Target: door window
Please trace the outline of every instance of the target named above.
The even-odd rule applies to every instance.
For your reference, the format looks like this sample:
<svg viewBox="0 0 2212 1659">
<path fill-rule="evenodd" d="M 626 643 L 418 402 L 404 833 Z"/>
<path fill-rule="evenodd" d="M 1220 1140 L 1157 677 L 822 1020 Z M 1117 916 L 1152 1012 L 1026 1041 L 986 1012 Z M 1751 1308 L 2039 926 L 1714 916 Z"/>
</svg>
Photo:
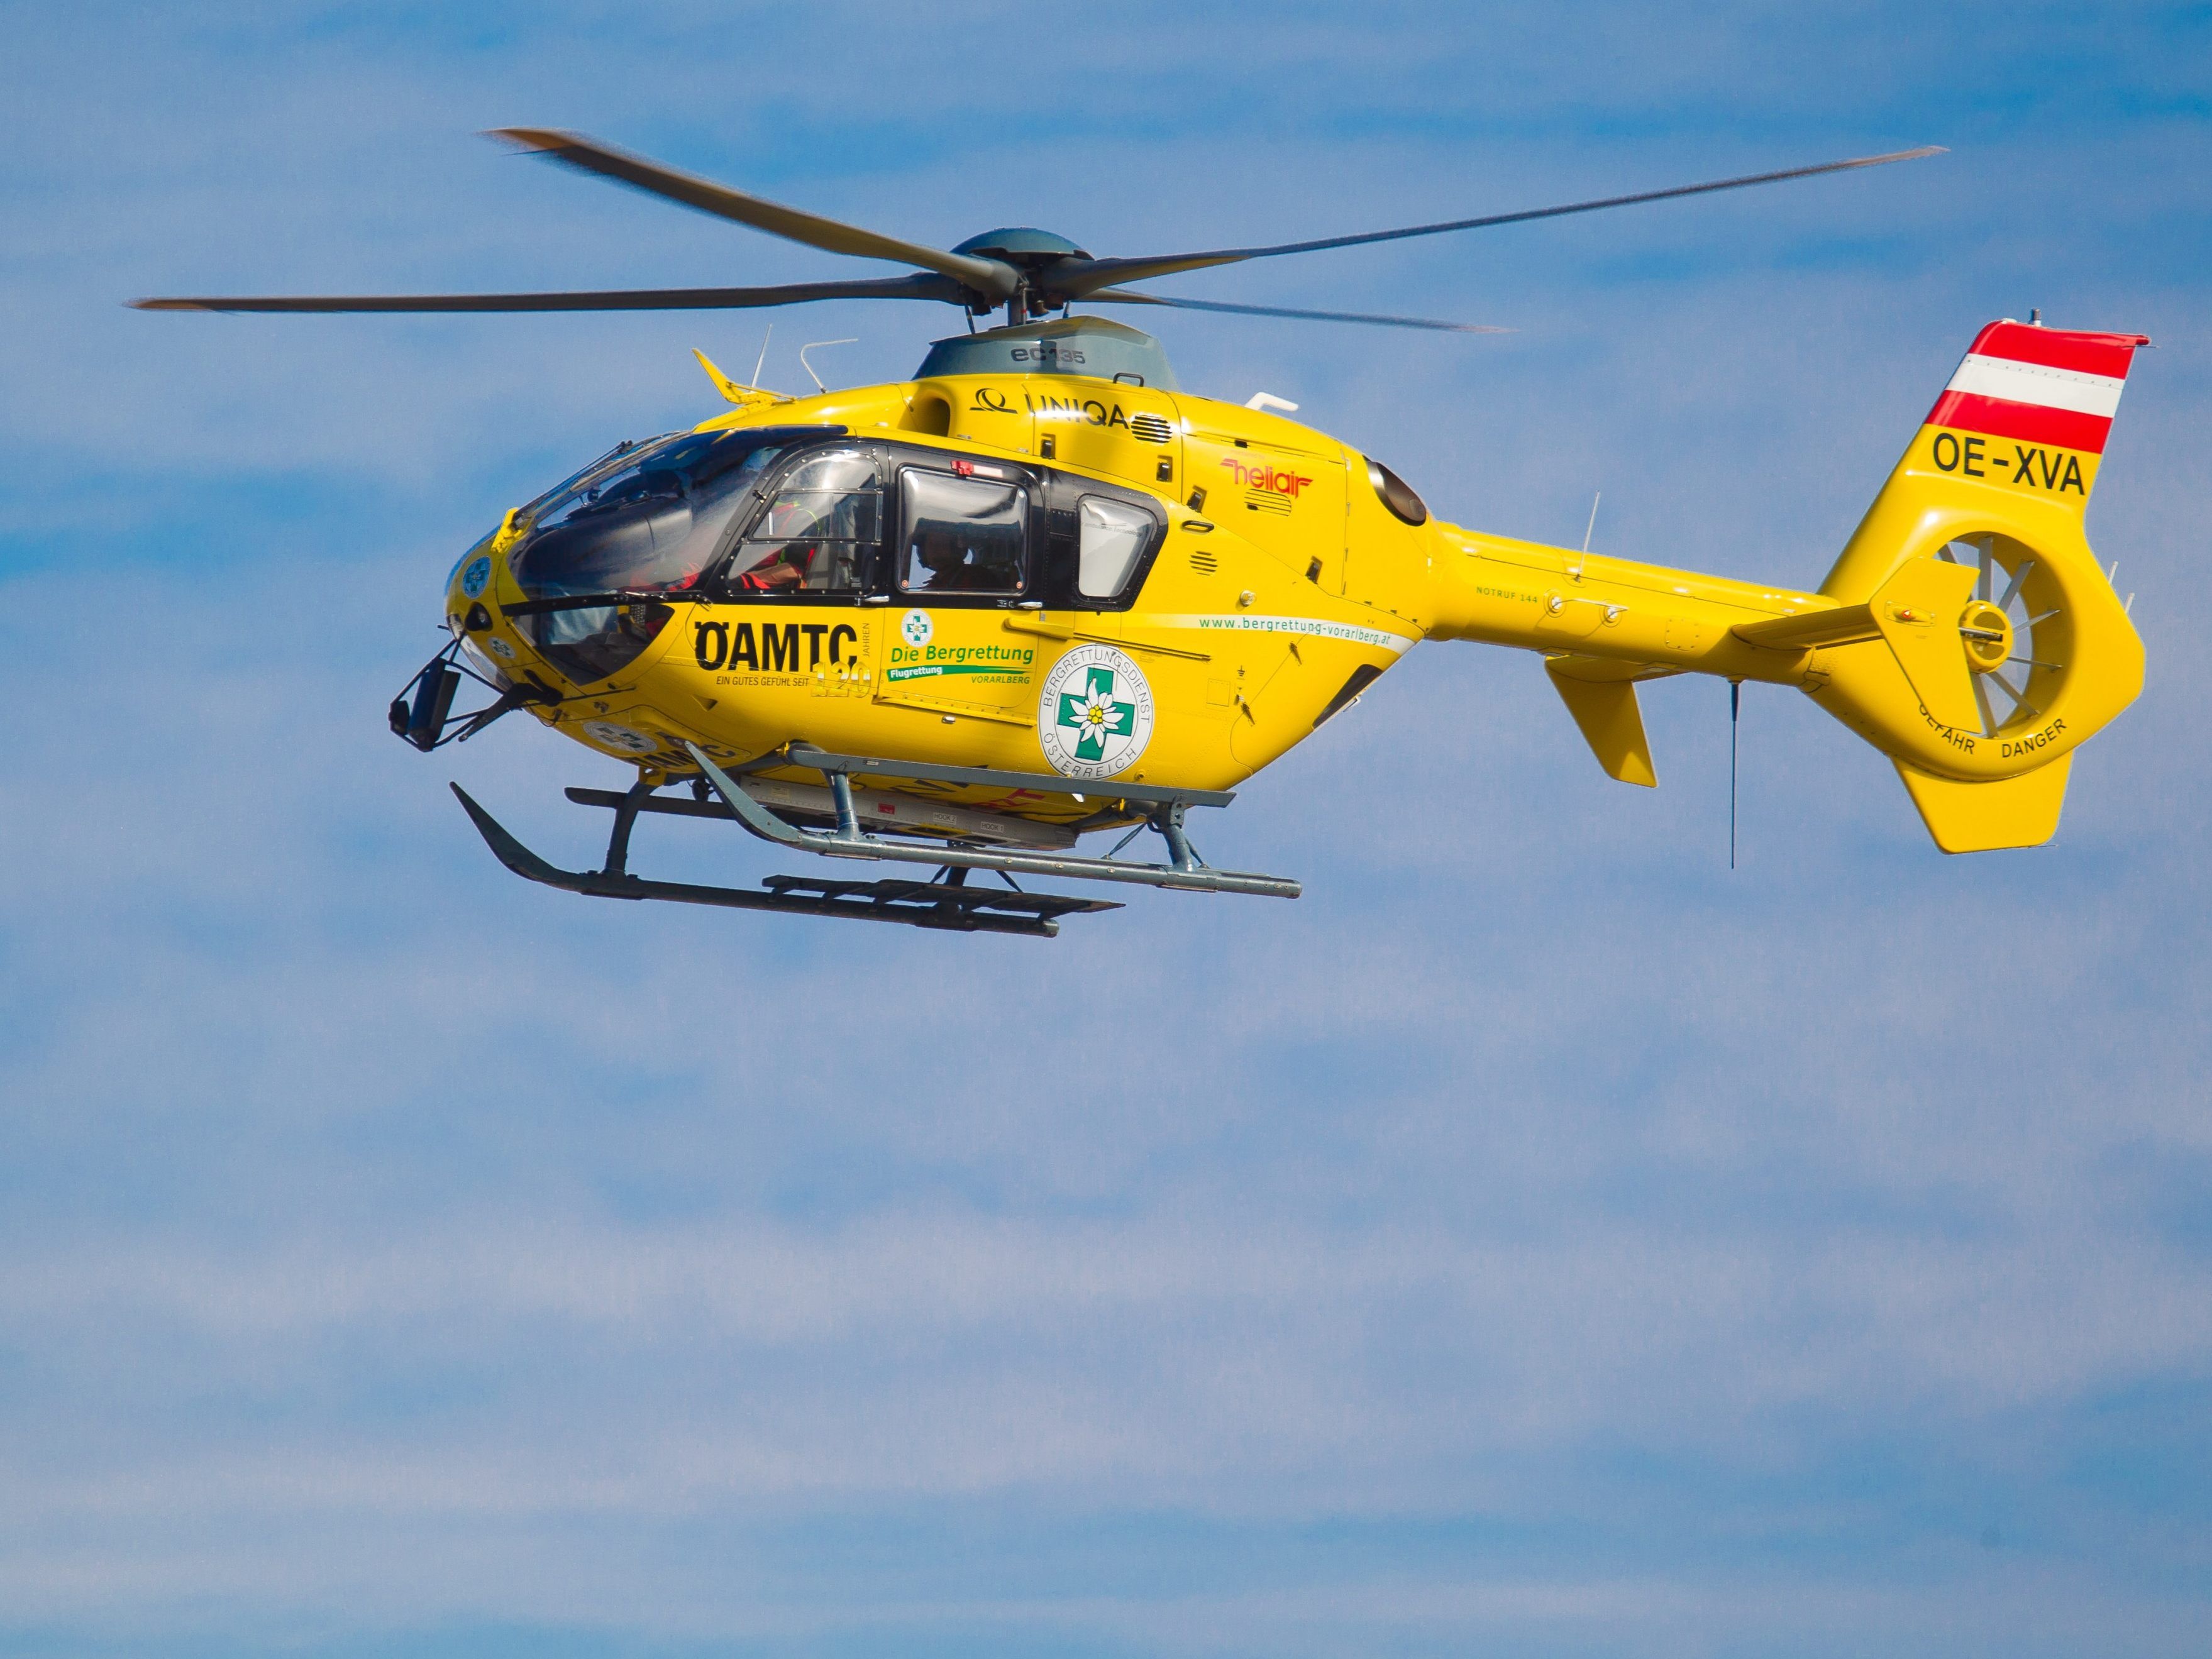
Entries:
<svg viewBox="0 0 2212 1659">
<path fill-rule="evenodd" d="M 963 477 L 911 469 L 903 471 L 904 509 L 899 570 L 899 591 L 906 593 L 1017 595 L 1024 586 L 1028 493 L 1019 486 L 975 477 Z"/>
<path fill-rule="evenodd" d="M 729 568 L 729 587 L 736 593 L 853 592 L 861 585 L 867 560 L 881 540 L 881 495 L 872 457 L 857 451 L 836 451 L 804 460 L 778 485 L 738 547 Z"/>
</svg>

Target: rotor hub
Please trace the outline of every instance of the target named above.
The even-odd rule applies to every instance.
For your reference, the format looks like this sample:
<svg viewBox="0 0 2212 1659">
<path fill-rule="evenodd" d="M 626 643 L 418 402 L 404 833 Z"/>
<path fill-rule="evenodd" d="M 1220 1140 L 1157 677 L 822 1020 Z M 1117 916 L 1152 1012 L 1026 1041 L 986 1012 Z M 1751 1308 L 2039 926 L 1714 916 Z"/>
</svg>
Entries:
<svg viewBox="0 0 2212 1659">
<path fill-rule="evenodd" d="M 1989 674 L 2002 667 L 2014 654 L 2014 627 L 2007 611 L 1988 599 L 1977 599 L 1969 602 L 1960 619 L 1959 626 L 1970 667 L 1977 673 Z"/>
<path fill-rule="evenodd" d="M 1026 269 L 1070 258 L 1088 259 L 1093 256 L 1063 235 L 1034 228 L 1004 228 L 976 234 L 957 245 L 951 252 L 973 257 L 994 258 Z"/>
</svg>

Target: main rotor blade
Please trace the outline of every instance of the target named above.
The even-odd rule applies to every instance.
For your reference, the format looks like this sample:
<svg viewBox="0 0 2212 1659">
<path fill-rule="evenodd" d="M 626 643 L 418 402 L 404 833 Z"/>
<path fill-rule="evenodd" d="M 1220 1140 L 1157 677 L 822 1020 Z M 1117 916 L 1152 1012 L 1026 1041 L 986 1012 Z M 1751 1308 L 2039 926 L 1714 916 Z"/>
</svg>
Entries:
<svg viewBox="0 0 2212 1659">
<path fill-rule="evenodd" d="M 763 307 L 836 299 L 911 299 L 963 302 L 962 285 L 932 273 L 905 277 L 758 287 L 440 295 L 210 297 L 149 298 L 128 302 L 141 310 L 241 313 L 423 313 L 684 310 Z"/>
<path fill-rule="evenodd" d="M 555 130 L 515 128 L 494 130 L 488 135 L 568 167 L 624 183 L 646 192 L 807 246 L 843 254 L 916 264 L 949 277 L 996 300 L 1011 296 L 1018 283 L 1017 273 L 1003 262 L 957 254 L 882 234 L 757 198 L 603 144 L 582 135 Z"/>
<path fill-rule="evenodd" d="M 1170 256 L 1121 258 L 1073 262 L 1054 268 L 1048 275 L 1053 294 L 1078 299 L 1108 283 L 1140 281 L 1170 274 L 1257 258 L 1275 257 L 1515 223 L 1752 186 L 1873 167 L 1946 153 L 1942 147 L 1929 146 L 1904 151 L 1582 202 L 1396 229 L 1279 245 Z"/>
<path fill-rule="evenodd" d="M 1139 293 L 1118 287 L 1095 290 L 1082 296 L 1082 303 L 1144 304 L 1200 311 L 1401 327 L 1428 331 L 1477 333 L 1500 333 L 1516 331 L 1508 328 L 1409 317 L 1300 309 L 1190 300 Z"/>
</svg>

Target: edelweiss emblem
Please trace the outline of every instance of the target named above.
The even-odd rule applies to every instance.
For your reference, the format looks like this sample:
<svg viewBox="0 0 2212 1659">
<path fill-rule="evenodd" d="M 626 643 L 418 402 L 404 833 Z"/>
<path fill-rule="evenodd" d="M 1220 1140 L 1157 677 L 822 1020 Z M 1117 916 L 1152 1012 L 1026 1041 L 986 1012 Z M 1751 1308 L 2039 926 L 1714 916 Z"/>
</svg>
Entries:
<svg viewBox="0 0 2212 1659">
<path fill-rule="evenodd" d="M 1047 677 L 1040 702 L 1038 723 L 1041 744 L 1048 759 L 1062 775 L 1103 779 L 1121 772 L 1138 758 L 1149 740 L 1152 715 L 1151 689 L 1132 659 L 1109 646 L 1080 646 L 1062 657 Z"/>
<path fill-rule="evenodd" d="M 1086 683 L 1082 693 L 1060 692 L 1057 726 L 1073 729 L 1076 735 L 1074 752 L 1078 759 L 1093 763 L 1103 758 L 1108 738 L 1128 736 L 1133 729 L 1137 706 L 1133 702 L 1115 700 L 1115 674 L 1108 669 L 1094 667 L 1086 670 Z"/>
</svg>

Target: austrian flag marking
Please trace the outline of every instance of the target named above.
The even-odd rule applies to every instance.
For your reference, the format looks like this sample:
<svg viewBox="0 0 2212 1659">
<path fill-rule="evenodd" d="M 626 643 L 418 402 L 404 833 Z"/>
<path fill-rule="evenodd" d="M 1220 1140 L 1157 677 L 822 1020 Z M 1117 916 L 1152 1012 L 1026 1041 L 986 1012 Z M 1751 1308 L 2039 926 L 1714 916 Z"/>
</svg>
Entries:
<svg viewBox="0 0 2212 1659">
<path fill-rule="evenodd" d="M 2097 455 L 2104 450 L 2135 349 L 2149 343 L 2146 336 L 2067 332 L 2002 321 L 1984 327 L 1929 416 L 1926 424 Z"/>
</svg>

